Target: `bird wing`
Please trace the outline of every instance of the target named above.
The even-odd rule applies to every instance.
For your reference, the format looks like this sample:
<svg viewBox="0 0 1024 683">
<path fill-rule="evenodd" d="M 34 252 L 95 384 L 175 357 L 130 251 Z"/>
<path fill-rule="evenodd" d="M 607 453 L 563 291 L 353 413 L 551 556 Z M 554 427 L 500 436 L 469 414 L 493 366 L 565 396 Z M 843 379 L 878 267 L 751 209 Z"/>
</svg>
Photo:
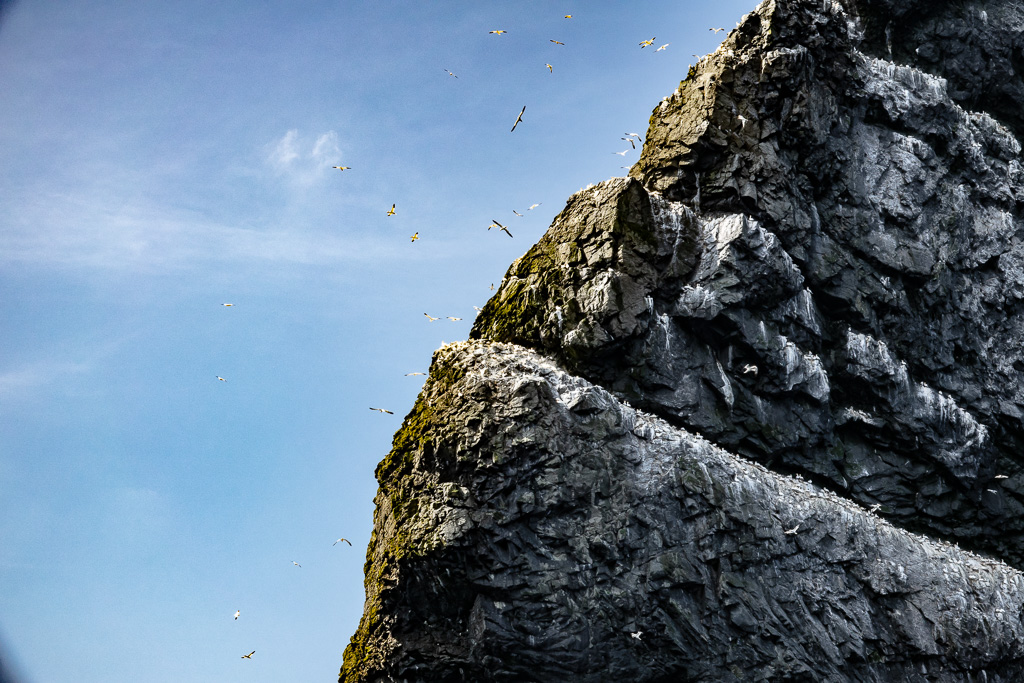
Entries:
<svg viewBox="0 0 1024 683">
<path fill-rule="evenodd" d="M 515 130 L 515 129 L 519 122 L 521 122 L 523 114 L 525 111 L 526 106 L 524 104 L 524 106 L 521 111 L 517 117 L 516 121 L 513 126 L 510 132 Z"/>
</svg>

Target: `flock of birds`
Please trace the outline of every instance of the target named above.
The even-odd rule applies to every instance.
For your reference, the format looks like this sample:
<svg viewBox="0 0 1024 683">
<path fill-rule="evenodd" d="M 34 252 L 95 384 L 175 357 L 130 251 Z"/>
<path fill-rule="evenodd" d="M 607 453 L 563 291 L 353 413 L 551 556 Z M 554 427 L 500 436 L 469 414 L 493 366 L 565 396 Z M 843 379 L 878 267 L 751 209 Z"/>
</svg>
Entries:
<svg viewBox="0 0 1024 683">
<path fill-rule="evenodd" d="M 636 151 L 638 143 L 642 145 L 644 141 L 638 133 L 625 133 L 621 140 L 629 142 L 631 149 Z M 508 227 L 497 220 L 493 218 L 491 224 L 487 226 L 488 230 L 495 228 L 513 238 L 512 233 Z M 429 323 L 444 319 L 455 322 L 462 321 L 462 317 L 450 316 L 436 317 L 424 313 Z M 527 107 L 524 105 L 516 117 L 510 131 L 514 132 L 522 122 Z M 656 36 L 638 43 L 640 49 L 654 46 Z M 370 407 L 369 410 L 393 416 L 393 411 L 384 408 Z M 397 203 L 392 203 L 385 216 L 391 217 L 397 214 Z M 352 170 L 352 166 L 332 165 L 331 168 L 342 172 Z M 489 30 L 489 34 L 501 36 L 509 32 L 504 29 Z M 353 546 L 348 539 L 341 537 L 334 541 L 333 546 L 343 543 Z M 642 631 L 630 632 L 632 639 L 641 640 Z M 653 51 L 658 52 L 665 51 L 671 43 L 665 43 Z M 240 658 L 251 660 L 257 651 L 253 650 Z M 425 372 L 407 372 L 405 376 L 425 376 Z M 413 243 L 420 239 L 418 230 L 409 239 Z M 451 77 L 458 78 L 456 74 L 445 67 L 444 72 Z M 539 207 L 541 203 L 535 203 L 528 207 L 526 211 L 531 211 Z M 545 62 L 544 66 L 552 74 L 554 68 L 552 64 Z M 564 42 L 552 39 L 549 42 L 555 45 L 564 46 Z M 242 613 L 237 609 L 232 617 L 237 621 Z M 631 150 L 612 153 L 623 157 Z M 293 559 L 292 564 L 299 569 L 303 566 Z M 513 209 L 513 213 L 519 218 L 525 215 Z M 235 307 L 234 303 L 222 303 L 223 307 Z M 786 531 L 786 534 L 795 534 L 798 528 Z M 717 33 L 725 29 L 713 28 L 708 30 Z M 226 378 L 216 375 L 218 381 L 227 382 Z M 564 15 L 564 19 L 572 19 L 572 15 Z M 474 306 L 478 313 L 481 309 Z M 495 290 L 492 283 L 490 289 Z M 630 168 L 628 165 L 620 168 Z M 756 373 L 756 367 L 752 371 Z"/>
</svg>

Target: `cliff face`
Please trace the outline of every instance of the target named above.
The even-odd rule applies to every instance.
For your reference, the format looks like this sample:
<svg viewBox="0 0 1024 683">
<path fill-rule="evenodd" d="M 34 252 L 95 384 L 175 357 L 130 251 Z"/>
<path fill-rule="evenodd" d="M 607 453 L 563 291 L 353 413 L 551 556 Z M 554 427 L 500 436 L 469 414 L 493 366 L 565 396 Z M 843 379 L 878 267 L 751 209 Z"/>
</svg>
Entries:
<svg viewBox="0 0 1024 683">
<path fill-rule="evenodd" d="M 1019 73 L 1024 4 L 1013 2 L 930 3 L 895 0 L 766 0 L 654 110 L 641 159 L 625 177 L 573 195 L 541 241 L 513 265 L 475 324 L 472 341 L 437 353 L 429 381 L 377 473 L 381 485 L 367 562 L 367 612 L 345 655 L 342 681 L 703 680 L 1020 680 L 1024 673 L 1023 478 L 1024 250 L 1020 245 L 1021 146 L 1024 82 Z"/>
</svg>

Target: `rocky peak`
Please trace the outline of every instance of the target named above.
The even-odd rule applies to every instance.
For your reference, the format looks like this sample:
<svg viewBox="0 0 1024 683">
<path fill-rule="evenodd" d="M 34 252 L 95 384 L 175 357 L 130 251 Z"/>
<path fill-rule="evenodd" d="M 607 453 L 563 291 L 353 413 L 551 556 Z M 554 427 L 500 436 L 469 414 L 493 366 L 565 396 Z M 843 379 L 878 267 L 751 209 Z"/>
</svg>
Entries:
<svg viewBox="0 0 1024 683">
<path fill-rule="evenodd" d="M 1024 670 L 1024 583 L 1022 429 L 1024 254 L 1020 245 L 1019 42 L 1024 6 L 1016 2 L 765 0 L 654 109 L 641 158 L 629 175 L 573 194 L 544 237 L 513 265 L 474 325 L 471 341 L 437 353 L 427 385 L 377 473 L 381 485 L 367 565 L 367 609 L 341 670 L 343 681 L 423 680 L 888 680 L 1019 680 Z"/>
</svg>

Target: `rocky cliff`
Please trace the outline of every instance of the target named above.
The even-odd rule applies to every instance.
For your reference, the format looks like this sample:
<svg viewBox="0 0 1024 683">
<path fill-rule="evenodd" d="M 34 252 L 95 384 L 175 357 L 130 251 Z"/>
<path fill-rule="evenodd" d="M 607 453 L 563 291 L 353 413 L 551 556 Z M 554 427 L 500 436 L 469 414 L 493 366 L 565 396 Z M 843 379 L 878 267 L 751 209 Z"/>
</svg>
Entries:
<svg viewBox="0 0 1024 683">
<path fill-rule="evenodd" d="M 438 352 L 428 382 L 377 472 L 380 488 L 366 570 L 367 610 L 345 656 L 341 681 L 672 681 L 687 680 L 1018 681 L 1024 679 L 1024 474 L 1022 460 L 1024 251 L 1020 217 L 1024 2 L 887 0 L 766 0 L 654 110 L 640 160 L 627 178 L 611 180 L 572 196 L 545 236 L 513 266 L 473 327 L 473 340 Z"/>
</svg>

